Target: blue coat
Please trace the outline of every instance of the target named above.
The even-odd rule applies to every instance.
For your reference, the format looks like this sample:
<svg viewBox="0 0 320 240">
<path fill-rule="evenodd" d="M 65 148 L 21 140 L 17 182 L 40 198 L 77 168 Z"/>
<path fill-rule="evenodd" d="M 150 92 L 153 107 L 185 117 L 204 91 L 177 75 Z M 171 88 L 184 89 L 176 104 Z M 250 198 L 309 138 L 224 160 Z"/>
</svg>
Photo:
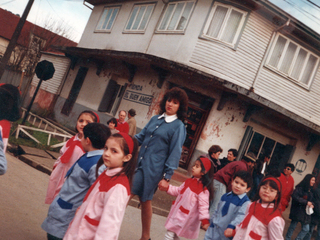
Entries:
<svg viewBox="0 0 320 240">
<path fill-rule="evenodd" d="M 41 226 L 43 230 L 52 235 L 59 238 L 63 238 L 68 228 L 69 224 L 73 218 L 78 207 L 81 205 L 84 198 L 91 185 L 95 182 L 96 178 L 96 165 L 98 161 L 103 153 L 103 150 L 94 150 L 96 151 L 91 151 L 83 155 L 70 169 L 67 173 L 65 181 L 58 195 L 54 200 L 50 206 L 47 217 L 44 221 Z M 100 174 L 102 169 L 100 168 Z"/>
<path fill-rule="evenodd" d="M 186 137 L 186 129 L 182 121 L 178 119 L 171 122 L 166 122 L 164 117 L 158 118 L 161 116 L 157 115 L 152 118 L 139 134 L 136 134 L 135 137 L 141 146 L 138 158 L 138 164 L 133 183 L 132 189 L 132 193 L 140 196 L 141 201 L 151 200 L 160 180 L 162 179 L 164 174 L 167 179 L 171 179 L 175 169 L 178 167 L 182 149 L 182 147 Z"/>
</svg>

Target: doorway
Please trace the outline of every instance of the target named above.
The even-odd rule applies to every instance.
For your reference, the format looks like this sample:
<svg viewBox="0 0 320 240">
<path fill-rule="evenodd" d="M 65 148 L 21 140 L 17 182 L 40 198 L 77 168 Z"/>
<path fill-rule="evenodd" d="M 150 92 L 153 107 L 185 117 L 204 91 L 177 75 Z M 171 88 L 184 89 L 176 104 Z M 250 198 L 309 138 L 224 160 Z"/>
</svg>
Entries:
<svg viewBox="0 0 320 240">
<path fill-rule="evenodd" d="M 179 166 L 185 169 L 188 169 L 189 164 L 195 148 L 199 139 L 204 126 L 208 116 L 210 110 L 214 102 L 214 99 L 192 92 L 184 88 L 189 98 L 189 102 L 188 106 L 187 117 L 184 122 L 186 128 L 187 134 L 186 139 L 183 146 Z"/>
</svg>

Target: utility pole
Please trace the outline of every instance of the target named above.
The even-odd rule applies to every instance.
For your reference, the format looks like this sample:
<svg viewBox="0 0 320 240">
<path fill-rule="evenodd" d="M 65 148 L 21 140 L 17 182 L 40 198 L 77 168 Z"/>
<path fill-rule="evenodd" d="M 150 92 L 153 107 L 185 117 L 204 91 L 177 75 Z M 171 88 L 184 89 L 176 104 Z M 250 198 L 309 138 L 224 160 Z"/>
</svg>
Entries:
<svg viewBox="0 0 320 240">
<path fill-rule="evenodd" d="M 16 45 L 16 43 L 23 27 L 29 12 L 34 1 L 35 0 L 29 0 L 29 1 L 24 11 L 22 16 L 19 21 L 14 32 L 7 48 L 0 62 L 0 81 L 3 74 L 8 61 L 10 60 L 11 54 L 14 49 Z"/>
</svg>

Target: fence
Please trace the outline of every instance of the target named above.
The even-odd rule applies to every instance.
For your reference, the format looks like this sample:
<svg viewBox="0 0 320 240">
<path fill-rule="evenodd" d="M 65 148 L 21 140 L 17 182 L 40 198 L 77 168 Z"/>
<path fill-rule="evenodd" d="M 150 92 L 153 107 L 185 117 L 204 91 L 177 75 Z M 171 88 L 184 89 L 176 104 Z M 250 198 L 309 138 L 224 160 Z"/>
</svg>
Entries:
<svg viewBox="0 0 320 240">
<path fill-rule="evenodd" d="M 30 112 L 27 118 L 27 121 L 31 123 L 33 125 L 39 127 L 31 127 L 19 124 L 16 131 L 16 136 L 15 134 L 16 139 L 19 137 L 20 131 L 27 135 L 29 137 L 33 140 L 38 143 L 40 143 L 40 141 L 30 134 L 30 133 L 26 131 L 29 130 L 41 132 L 48 134 L 48 136 L 47 145 L 51 147 L 51 148 L 55 148 L 63 146 L 67 140 L 71 138 L 74 135 L 72 135 L 65 130 L 55 125 L 47 120 L 36 115 Z M 52 137 L 57 137 L 55 136 L 63 138 L 63 142 L 54 145 L 50 145 L 50 144 Z M 26 109 L 22 108 L 23 113 L 22 115 L 22 119 L 26 113 Z"/>
</svg>

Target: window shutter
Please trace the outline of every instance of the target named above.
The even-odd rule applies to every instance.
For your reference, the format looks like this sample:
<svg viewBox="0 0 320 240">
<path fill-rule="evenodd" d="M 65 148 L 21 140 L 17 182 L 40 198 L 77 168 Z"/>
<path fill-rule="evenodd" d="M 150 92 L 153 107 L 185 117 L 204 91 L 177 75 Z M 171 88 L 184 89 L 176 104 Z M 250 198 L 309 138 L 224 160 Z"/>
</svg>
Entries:
<svg viewBox="0 0 320 240">
<path fill-rule="evenodd" d="M 77 74 L 71 89 L 68 97 L 65 102 L 61 111 L 61 113 L 67 115 L 65 116 L 69 116 L 70 113 L 81 89 L 83 83 L 85 78 L 88 71 L 88 68 L 84 67 L 80 67 Z"/>
<path fill-rule="evenodd" d="M 117 96 L 120 86 L 117 82 L 111 79 L 110 78 L 109 83 L 104 94 L 99 106 L 98 111 L 103 112 L 110 112 L 112 108 L 114 102 Z"/>
</svg>

